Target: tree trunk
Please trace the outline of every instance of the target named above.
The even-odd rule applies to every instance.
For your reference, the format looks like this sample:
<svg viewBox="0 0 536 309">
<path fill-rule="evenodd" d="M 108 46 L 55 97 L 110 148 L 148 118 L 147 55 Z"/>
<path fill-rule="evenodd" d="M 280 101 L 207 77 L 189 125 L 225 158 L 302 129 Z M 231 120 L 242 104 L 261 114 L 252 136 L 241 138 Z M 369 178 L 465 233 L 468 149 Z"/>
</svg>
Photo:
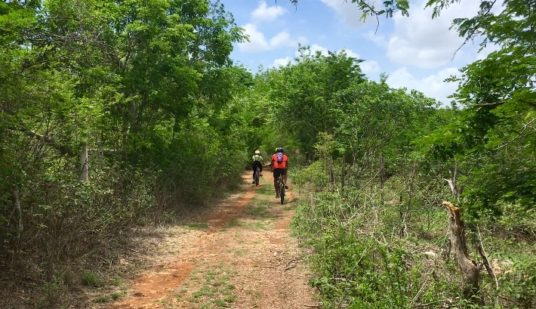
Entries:
<svg viewBox="0 0 536 309">
<path fill-rule="evenodd" d="M 380 200 L 382 207 L 384 204 L 384 191 L 385 173 L 385 167 L 383 154 L 381 155 L 380 156 L 380 171 L 379 175 L 380 179 Z"/>
<path fill-rule="evenodd" d="M 83 144 L 80 153 L 80 165 L 81 169 L 80 178 L 81 181 L 85 182 L 89 181 L 89 157 L 87 144 Z"/>
<path fill-rule="evenodd" d="M 399 234 L 400 237 L 404 237 L 407 236 L 407 223 L 406 225 L 407 207 L 405 211 L 404 212 L 403 204 L 404 206 L 403 195 L 404 194 L 400 193 L 399 200 L 398 209 L 399 207 L 399 214 L 400 218 L 399 219 L 401 223 L 400 227 Z"/>
<path fill-rule="evenodd" d="M 342 158 L 341 167 L 341 193 L 344 193 L 345 187 L 346 168 L 346 161 L 344 157 Z"/>
<path fill-rule="evenodd" d="M 460 215 L 460 209 L 449 202 L 443 201 L 442 205 L 446 208 L 449 215 L 449 238 L 452 250 L 454 251 L 456 261 L 462 273 L 464 282 L 464 296 L 467 298 L 473 298 L 479 291 L 481 265 L 478 265 L 470 259 L 467 252 L 466 237 L 465 238 L 464 224 Z"/>
<path fill-rule="evenodd" d="M 24 229 L 23 222 L 21 204 L 20 197 L 20 193 L 18 189 L 17 188 L 13 188 L 12 192 L 15 211 L 17 212 L 17 251 L 19 250 L 22 233 Z"/>
<path fill-rule="evenodd" d="M 329 170 L 329 180 L 331 188 L 334 188 L 336 184 L 335 183 L 334 165 L 334 161 L 332 158 L 328 158 Z"/>
</svg>

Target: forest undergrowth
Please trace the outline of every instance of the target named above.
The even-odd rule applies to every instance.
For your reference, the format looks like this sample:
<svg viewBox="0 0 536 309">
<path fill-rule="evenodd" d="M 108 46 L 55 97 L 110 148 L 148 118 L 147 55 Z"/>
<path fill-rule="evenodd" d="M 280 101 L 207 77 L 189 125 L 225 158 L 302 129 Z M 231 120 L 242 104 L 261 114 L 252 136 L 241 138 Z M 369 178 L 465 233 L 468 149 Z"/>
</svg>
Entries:
<svg viewBox="0 0 536 309">
<path fill-rule="evenodd" d="M 534 214 L 512 212 L 500 222 L 491 219 L 468 225 L 469 253 L 477 262 L 481 261 L 476 249 L 479 242 L 483 244 L 495 277 L 491 276 L 483 269 L 480 290 L 476 300 L 464 297 L 464 280 L 452 253 L 448 247 L 448 218 L 446 210 L 441 206 L 441 195 L 434 196 L 427 190 L 419 189 L 433 184 L 414 184 L 409 191 L 407 180 L 396 176 L 390 177 L 381 189 L 377 179 L 360 179 L 355 188 L 342 190 L 340 184 L 330 183 L 321 161 L 301 170 L 293 181 L 299 186 L 302 198 L 293 223 L 294 230 L 305 246 L 314 250 L 309 260 L 315 274 L 312 284 L 321 292 L 323 307 L 329 308 L 533 308 L 536 304 L 536 264 L 534 258 L 536 251 L 534 223 L 536 219 Z M 447 183 L 436 183 L 438 187 L 444 186 L 448 193 Z"/>
</svg>

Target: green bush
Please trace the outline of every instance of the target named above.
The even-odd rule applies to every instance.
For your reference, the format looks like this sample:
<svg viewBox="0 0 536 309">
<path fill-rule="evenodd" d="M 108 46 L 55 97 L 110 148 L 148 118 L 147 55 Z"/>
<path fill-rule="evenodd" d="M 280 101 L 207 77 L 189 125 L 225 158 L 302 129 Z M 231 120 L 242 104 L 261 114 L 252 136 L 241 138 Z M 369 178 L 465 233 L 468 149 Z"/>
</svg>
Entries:
<svg viewBox="0 0 536 309">
<path fill-rule="evenodd" d="M 294 173 L 292 179 L 295 184 L 299 186 L 308 185 L 313 186 L 312 190 L 318 190 L 323 188 L 327 185 L 329 180 L 325 172 L 322 162 L 316 161 L 306 167 L 301 169 Z"/>
<path fill-rule="evenodd" d="M 240 142 L 238 137 L 230 135 L 226 136 L 220 134 L 203 119 L 191 119 L 183 128 L 160 157 L 161 174 L 159 180 L 164 186 L 163 194 L 172 196 L 171 204 L 182 203 L 199 204 L 206 201 L 217 192 L 223 184 L 229 184 L 238 181 L 247 161 L 246 152 L 243 151 L 244 145 Z"/>
<path fill-rule="evenodd" d="M 536 208 L 530 208 L 528 209 L 517 203 L 500 202 L 498 206 L 502 214 L 498 219 L 500 226 L 504 229 L 515 234 L 522 234 L 532 237 L 533 239 L 536 238 Z"/>
<path fill-rule="evenodd" d="M 359 239 L 342 230 L 336 231 L 331 230 L 314 245 L 316 254 L 312 261 L 313 266 L 318 275 L 313 281 L 314 286 L 318 287 L 328 304 L 334 307 L 349 306 L 359 308 L 401 308 L 407 306 L 410 296 L 414 291 L 408 290 L 410 280 L 409 276 L 410 272 L 406 268 L 408 254 L 402 250 L 389 248 L 371 239 Z"/>
<path fill-rule="evenodd" d="M 515 204 L 500 204 L 503 214 L 497 222 L 493 216 L 483 216 L 476 222 L 469 221 L 466 230 L 470 257 L 480 263 L 474 248 L 475 236 L 475 223 L 479 226 L 489 259 L 502 268 L 497 274 L 500 290 L 496 291 L 494 279 L 482 270 L 482 280 L 477 302 L 473 299 L 464 299 L 462 276 L 454 259 L 442 259 L 447 242 L 445 232 L 448 221 L 444 209 L 429 204 L 430 197 L 418 191 L 409 199 L 402 181 L 395 176 L 385 182 L 384 190 L 385 204 L 380 204 L 380 189 L 373 185 L 347 190 L 342 195 L 336 188 L 330 192 L 325 189 L 314 192 L 306 191 L 300 201 L 293 222 L 293 229 L 303 244 L 311 248 L 314 253 L 309 257 L 314 275 L 311 283 L 319 290 L 325 308 L 409 308 L 417 306 L 432 307 L 485 308 L 534 308 L 536 303 L 536 262 L 534 258 L 533 231 L 533 212 Z M 299 172 L 306 188 L 308 179 L 315 182 L 314 173 L 320 173 L 317 165 Z M 400 234 L 400 229 L 404 224 L 407 234 Z M 401 224 L 402 212 L 405 216 L 405 223 Z M 395 198 L 404 193 L 403 200 Z M 426 251 L 432 251 L 432 258 Z"/>
<path fill-rule="evenodd" d="M 40 289 L 40 297 L 34 306 L 37 308 L 56 308 L 60 307 L 63 301 L 62 296 L 66 291 L 67 289 L 63 281 L 59 277 L 54 277 L 53 279 L 47 282 L 43 283 Z"/>
<path fill-rule="evenodd" d="M 314 199 L 313 204 L 309 201 L 300 203 L 293 223 L 294 229 L 305 243 L 312 247 L 315 253 L 311 258 L 311 262 L 315 275 L 313 283 L 320 291 L 327 308 L 336 308 L 350 306 L 356 308 L 394 308 L 407 307 L 412 296 L 416 293 L 415 288 L 419 279 L 419 265 L 413 265 L 411 255 L 403 248 L 392 244 L 388 245 L 380 242 L 372 237 L 366 237 L 356 233 L 358 229 L 364 227 L 363 217 L 355 217 L 351 220 L 346 220 L 354 210 L 351 206 L 343 202 L 340 195 L 333 193 L 319 193 Z"/>
<path fill-rule="evenodd" d="M 499 282 L 501 289 L 500 296 L 505 300 L 509 307 L 526 308 L 536 308 L 536 260 L 532 255 L 530 257 L 516 261 L 512 270 L 499 277 Z"/>
<path fill-rule="evenodd" d="M 82 284 L 86 286 L 93 287 L 99 287 L 103 286 L 104 282 L 101 276 L 97 273 L 92 271 L 87 271 L 87 270 L 82 273 L 81 280 Z"/>
</svg>

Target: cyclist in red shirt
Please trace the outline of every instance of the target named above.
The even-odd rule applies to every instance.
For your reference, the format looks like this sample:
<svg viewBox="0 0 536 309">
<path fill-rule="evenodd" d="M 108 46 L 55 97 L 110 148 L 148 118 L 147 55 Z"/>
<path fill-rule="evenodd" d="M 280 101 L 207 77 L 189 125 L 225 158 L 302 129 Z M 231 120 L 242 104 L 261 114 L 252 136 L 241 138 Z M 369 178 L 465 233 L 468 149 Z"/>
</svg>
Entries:
<svg viewBox="0 0 536 309">
<path fill-rule="evenodd" d="M 276 149 L 276 152 L 272 156 L 271 162 L 271 166 L 273 173 L 274 182 L 274 186 L 276 193 L 276 197 L 279 197 L 279 193 L 277 189 L 277 177 L 282 176 L 285 184 L 285 188 L 288 189 L 287 182 L 288 156 L 284 152 L 284 148 L 280 147 Z"/>
</svg>

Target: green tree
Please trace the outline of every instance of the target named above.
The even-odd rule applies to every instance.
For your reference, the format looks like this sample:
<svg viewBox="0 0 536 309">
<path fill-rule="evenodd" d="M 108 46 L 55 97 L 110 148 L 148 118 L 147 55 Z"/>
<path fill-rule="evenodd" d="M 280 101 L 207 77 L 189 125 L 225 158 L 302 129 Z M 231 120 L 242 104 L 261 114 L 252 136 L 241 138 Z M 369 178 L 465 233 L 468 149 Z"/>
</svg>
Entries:
<svg viewBox="0 0 536 309">
<path fill-rule="evenodd" d="M 343 52 L 323 55 L 319 52 L 314 53 L 307 47 L 302 47 L 295 63 L 270 73 L 271 90 L 274 112 L 280 120 L 284 131 L 296 137 L 305 155 L 311 159 L 314 152 L 313 147 L 317 140 L 318 132 L 332 133 L 338 121 L 337 114 L 338 106 L 333 100 L 334 96 L 339 92 L 353 85 L 364 81 L 359 65 L 360 60 L 348 56 Z"/>
<path fill-rule="evenodd" d="M 233 104 L 234 97 L 248 88 L 241 83 L 251 83 L 251 73 L 233 65 L 229 57 L 234 42 L 243 40 L 242 32 L 220 2 L 207 0 L 111 1 L 50 0 L 46 1 L 0 1 L 0 156 L 0 265 L 12 261 L 33 263 L 42 268 L 43 280 L 50 279 L 59 271 L 59 265 L 68 265 L 89 251 L 102 255 L 102 244 L 152 211 L 193 201 L 200 203 L 223 185 L 237 181 L 245 163 L 244 122 Z"/>
</svg>

